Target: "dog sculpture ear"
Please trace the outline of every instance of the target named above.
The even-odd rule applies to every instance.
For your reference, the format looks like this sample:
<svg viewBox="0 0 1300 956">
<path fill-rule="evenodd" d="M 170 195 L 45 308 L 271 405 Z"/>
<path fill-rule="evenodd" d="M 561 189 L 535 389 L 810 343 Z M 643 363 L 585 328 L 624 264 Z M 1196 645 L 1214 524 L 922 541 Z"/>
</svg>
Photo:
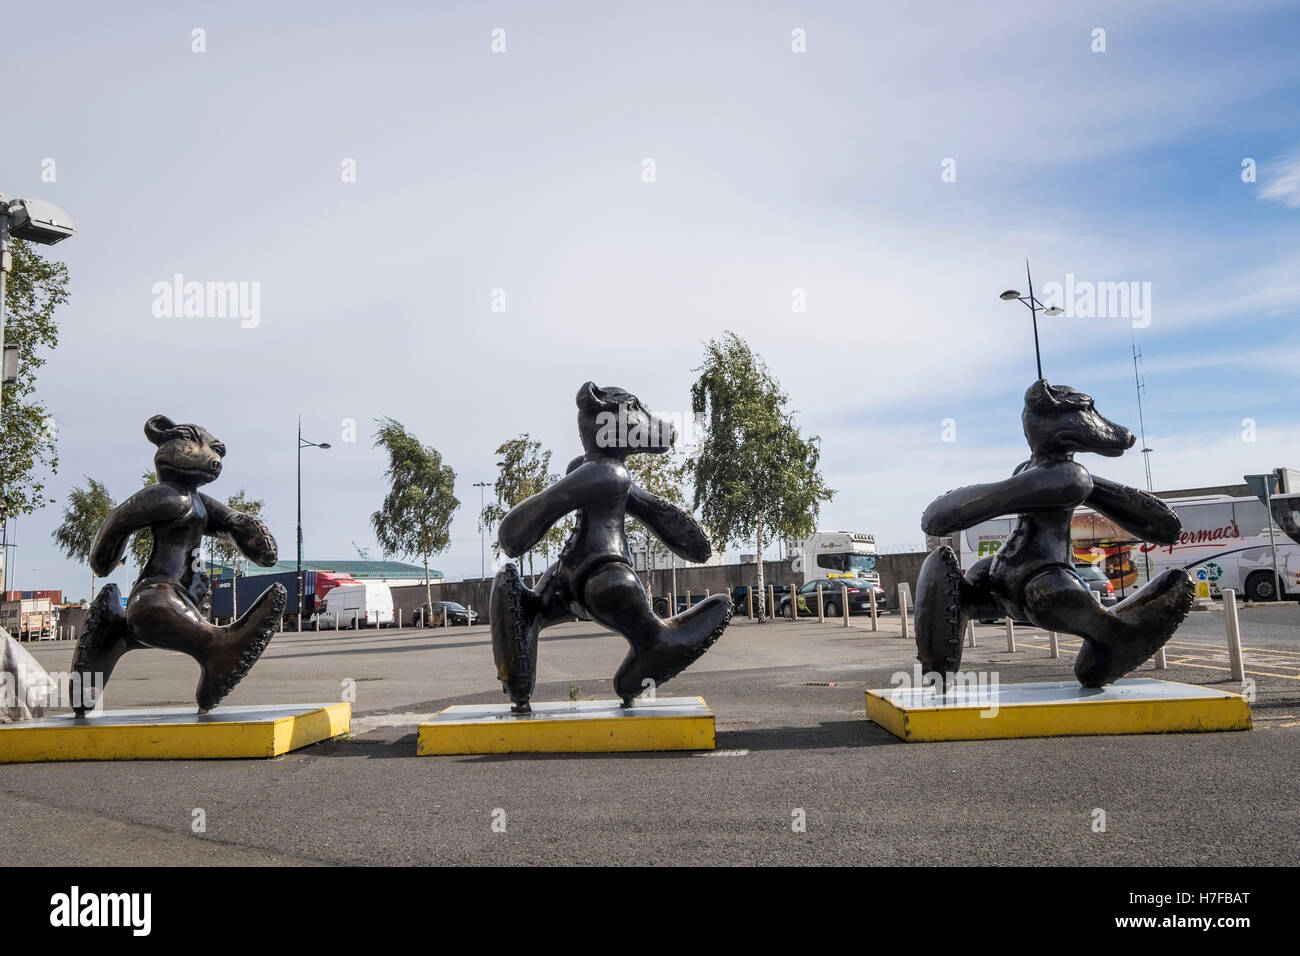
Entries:
<svg viewBox="0 0 1300 956">
<path fill-rule="evenodd" d="M 1039 379 L 1025 392 L 1025 407 L 1037 410 L 1045 410 L 1055 407 L 1058 402 L 1049 385 L 1045 379 Z"/>
<path fill-rule="evenodd" d="M 175 436 L 177 425 L 164 415 L 154 415 L 145 423 L 144 430 L 147 439 L 156 446 L 160 446 Z"/>
<path fill-rule="evenodd" d="M 580 388 L 577 397 L 577 404 L 579 408 L 590 413 L 594 413 L 604 410 L 612 410 L 617 408 L 619 404 L 611 395 L 611 391 L 597 386 L 589 381 Z M 613 389 L 613 394 L 618 395 L 622 394 L 621 390 Z"/>
</svg>

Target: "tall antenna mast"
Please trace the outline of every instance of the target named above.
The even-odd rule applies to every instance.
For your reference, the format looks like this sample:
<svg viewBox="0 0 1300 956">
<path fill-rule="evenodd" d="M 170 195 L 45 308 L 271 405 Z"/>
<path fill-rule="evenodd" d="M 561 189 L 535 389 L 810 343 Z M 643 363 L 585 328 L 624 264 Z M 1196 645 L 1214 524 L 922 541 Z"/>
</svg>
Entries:
<svg viewBox="0 0 1300 956">
<path fill-rule="evenodd" d="M 1145 383 L 1140 371 L 1140 362 L 1141 354 L 1136 347 L 1135 336 L 1131 326 L 1130 331 L 1135 377 L 1135 386 L 1137 395 L 1141 441 L 1143 446 L 1141 450 L 1144 460 L 1146 485 L 1148 492 L 1153 491 L 1153 485 L 1149 457 L 1153 450 L 1146 443 L 1142 401 Z"/>
</svg>

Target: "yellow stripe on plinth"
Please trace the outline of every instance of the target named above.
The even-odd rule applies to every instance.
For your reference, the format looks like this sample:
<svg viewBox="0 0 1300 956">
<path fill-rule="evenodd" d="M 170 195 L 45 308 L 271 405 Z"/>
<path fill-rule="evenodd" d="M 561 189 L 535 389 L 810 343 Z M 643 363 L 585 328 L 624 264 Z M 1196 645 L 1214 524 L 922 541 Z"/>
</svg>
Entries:
<svg viewBox="0 0 1300 956">
<path fill-rule="evenodd" d="M 455 706 L 441 711 L 433 720 L 419 725 L 417 756 L 519 753 L 577 753 L 700 750 L 712 750 L 715 746 L 715 719 L 702 697 L 651 700 L 637 700 L 631 708 L 623 709 L 617 701 L 559 702 L 534 704 L 532 714 L 511 714 L 508 704 Z"/>
<path fill-rule="evenodd" d="M 995 739 L 1033 737 L 1251 730 L 1250 704 L 1240 695 L 1190 685 L 1150 679 L 1126 679 L 1096 690 L 1069 683 L 1043 683 L 961 688 L 943 699 L 913 688 L 866 691 L 867 718 L 907 742 Z"/>
<path fill-rule="evenodd" d="M 0 725 L 0 763 L 101 760 L 271 758 L 349 732 L 352 705 L 344 702 L 331 704 L 279 705 L 221 708 L 202 716 L 192 708 L 166 708 L 105 711 L 79 720 L 71 715 Z"/>
</svg>

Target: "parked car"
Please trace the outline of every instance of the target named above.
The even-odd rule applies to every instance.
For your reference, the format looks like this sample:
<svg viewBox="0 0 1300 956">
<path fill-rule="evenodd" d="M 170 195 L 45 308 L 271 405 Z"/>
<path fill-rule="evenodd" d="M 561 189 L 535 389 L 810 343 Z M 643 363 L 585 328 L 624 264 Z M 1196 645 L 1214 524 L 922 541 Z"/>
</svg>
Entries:
<svg viewBox="0 0 1300 956">
<path fill-rule="evenodd" d="M 356 627 L 360 628 L 392 626 L 395 616 L 392 595 L 388 586 L 377 582 L 338 585 L 328 591 L 317 607 L 317 611 L 311 618 L 312 627 L 321 630 Z"/>
<path fill-rule="evenodd" d="M 1091 590 L 1100 594 L 1100 603 L 1105 607 L 1112 607 L 1119 602 L 1114 593 L 1114 587 L 1108 576 L 1097 565 L 1087 564 L 1075 564 L 1075 571 L 1088 585 Z"/>
<path fill-rule="evenodd" d="M 663 596 L 655 598 L 652 602 L 652 608 L 657 616 L 661 618 L 666 618 L 670 616 L 669 599 Z M 677 606 L 675 613 L 681 613 L 687 609 L 687 595 L 683 593 L 677 595 L 676 602 Z M 690 597 L 690 605 L 696 605 L 705 599 L 707 595 L 703 593 L 696 594 L 692 593 Z"/>
<path fill-rule="evenodd" d="M 815 616 L 817 612 L 817 588 L 821 586 L 824 612 L 827 617 L 840 617 L 843 600 L 842 589 L 848 587 L 848 614 L 870 614 L 871 593 L 874 588 L 878 615 L 885 612 L 886 594 L 883 589 L 861 579 L 839 578 L 820 578 L 808 582 L 798 589 L 798 610 L 800 616 Z M 790 598 L 788 594 L 779 601 L 779 614 L 790 619 L 793 615 Z"/>
<path fill-rule="evenodd" d="M 765 599 L 767 589 L 766 585 L 763 593 L 758 592 L 753 586 L 741 585 L 734 588 L 731 594 L 734 614 L 747 614 L 749 606 L 748 595 L 750 591 L 754 590 L 754 613 L 758 614 L 761 604 Z M 788 584 L 771 585 L 775 596 L 775 600 L 779 601 L 782 595 L 788 594 L 790 589 Z"/>
<path fill-rule="evenodd" d="M 426 603 L 416 608 L 412 616 L 412 627 L 442 627 L 446 610 L 446 620 L 450 626 L 467 626 L 478 621 L 478 613 L 455 602 L 445 601 L 434 601 L 430 613 L 430 605 Z"/>
</svg>

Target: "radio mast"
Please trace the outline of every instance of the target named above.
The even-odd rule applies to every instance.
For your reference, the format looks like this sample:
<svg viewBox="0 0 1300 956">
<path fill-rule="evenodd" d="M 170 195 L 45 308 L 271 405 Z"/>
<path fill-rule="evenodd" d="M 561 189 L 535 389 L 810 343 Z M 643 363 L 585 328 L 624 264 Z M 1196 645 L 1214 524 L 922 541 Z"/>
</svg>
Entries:
<svg viewBox="0 0 1300 956">
<path fill-rule="evenodd" d="M 1135 336 L 1131 327 L 1130 332 L 1138 407 L 1140 431 L 1140 436 L 1142 444 L 1141 452 L 1144 458 L 1145 476 L 1147 491 L 1152 493 L 1153 485 L 1149 457 L 1153 450 L 1146 443 L 1142 401 L 1145 383 L 1140 371 L 1141 352 L 1136 348 Z"/>
</svg>

